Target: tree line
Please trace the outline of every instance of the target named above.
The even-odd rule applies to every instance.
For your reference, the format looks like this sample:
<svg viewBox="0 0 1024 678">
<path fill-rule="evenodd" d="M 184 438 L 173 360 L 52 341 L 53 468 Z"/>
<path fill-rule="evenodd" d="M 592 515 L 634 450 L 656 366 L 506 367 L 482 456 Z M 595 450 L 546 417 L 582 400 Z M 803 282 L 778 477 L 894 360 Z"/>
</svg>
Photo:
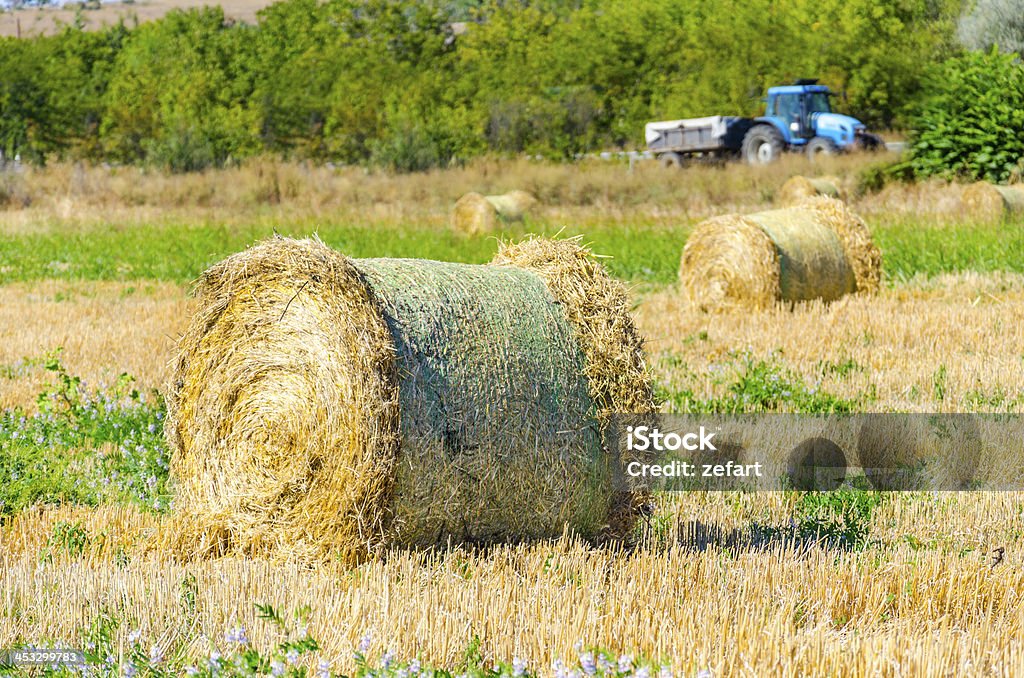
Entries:
<svg viewBox="0 0 1024 678">
<path fill-rule="evenodd" d="M 451 164 L 484 154 L 531 154 L 566 158 L 598 149 L 641 146 L 646 121 L 715 114 L 756 115 L 766 87 L 815 76 L 843 95 L 834 103 L 876 128 L 903 127 L 927 97 L 928 68 L 960 51 L 956 28 L 963 8 L 961 0 L 784 0 L 633 0 L 628 3 L 576 0 L 426 2 L 410 0 L 284 0 L 261 10 L 256 24 L 228 21 L 219 7 L 173 12 L 156 21 L 86 32 L 72 26 L 55 36 L 0 40 L 0 151 L 34 162 L 59 159 L 151 164 L 182 172 L 234 162 L 256 155 L 374 165 L 409 171 Z"/>
</svg>

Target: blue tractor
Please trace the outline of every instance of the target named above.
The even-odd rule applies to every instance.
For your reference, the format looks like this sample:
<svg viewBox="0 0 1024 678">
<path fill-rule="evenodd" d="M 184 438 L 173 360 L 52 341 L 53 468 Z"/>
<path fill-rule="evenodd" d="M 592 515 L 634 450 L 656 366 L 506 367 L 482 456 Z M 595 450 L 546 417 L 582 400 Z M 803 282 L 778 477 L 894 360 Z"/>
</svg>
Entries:
<svg viewBox="0 0 1024 678">
<path fill-rule="evenodd" d="M 805 151 L 811 159 L 823 154 L 833 154 L 857 148 L 876 150 L 884 145 L 880 138 L 868 132 L 864 124 L 852 117 L 832 112 L 829 99 L 832 94 L 827 86 L 817 84 L 817 80 L 799 80 L 793 85 L 768 88 L 765 115 L 755 118 L 716 116 L 648 123 L 645 128 L 647 147 L 667 166 L 683 166 L 691 157 L 716 158 L 741 156 L 749 164 L 766 164 L 774 161 L 785 151 Z"/>
<path fill-rule="evenodd" d="M 774 161 L 785 150 L 805 151 L 812 160 L 822 154 L 829 155 L 859 147 L 868 150 L 876 150 L 883 143 L 877 136 L 868 132 L 865 125 L 855 118 L 832 112 L 829 98 L 832 94 L 827 86 L 817 84 L 817 80 L 799 80 L 793 85 L 768 88 L 765 115 L 754 119 L 754 123 L 744 136 L 741 151 L 743 157 L 749 164 L 762 164 Z"/>
</svg>

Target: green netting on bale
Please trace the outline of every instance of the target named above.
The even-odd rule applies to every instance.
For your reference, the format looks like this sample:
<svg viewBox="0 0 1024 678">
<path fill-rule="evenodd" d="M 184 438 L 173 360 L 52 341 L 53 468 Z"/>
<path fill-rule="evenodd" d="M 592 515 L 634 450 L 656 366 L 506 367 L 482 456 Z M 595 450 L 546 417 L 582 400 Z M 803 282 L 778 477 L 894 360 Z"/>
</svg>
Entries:
<svg viewBox="0 0 1024 678">
<path fill-rule="evenodd" d="M 611 502 L 609 458 L 602 452 L 600 432 L 584 372 L 585 357 L 564 312 L 537 275 L 526 270 L 416 260 L 370 259 L 354 260 L 393 338 L 399 384 L 400 441 L 390 508 L 390 542 L 406 545 L 426 545 L 452 539 L 476 541 L 557 536 L 568 525 L 585 536 L 596 536 L 607 520 Z"/>
</svg>

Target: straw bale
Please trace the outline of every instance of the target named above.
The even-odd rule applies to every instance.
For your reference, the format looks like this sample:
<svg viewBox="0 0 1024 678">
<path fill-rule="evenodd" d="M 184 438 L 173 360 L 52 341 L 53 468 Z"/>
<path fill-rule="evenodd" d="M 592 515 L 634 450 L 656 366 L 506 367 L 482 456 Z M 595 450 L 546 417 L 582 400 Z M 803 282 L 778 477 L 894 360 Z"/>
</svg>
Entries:
<svg viewBox="0 0 1024 678">
<path fill-rule="evenodd" d="M 180 343 L 169 398 L 168 432 L 179 513 L 173 547 L 184 555 L 258 554 L 305 559 L 332 556 L 355 562 L 384 548 L 555 537 L 567 528 L 587 538 L 621 536 L 633 524 L 642 492 L 615 492 L 612 478 L 619 462 L 604 444 L 604 422 L 608 412 L 653 407 L 639 338 L 625 311 L 624 293 L 582 248 L 538 241 L 504 248 L 494 266 L 394 259 L 350 260 L 316 241 L 277 238 L 225 259 L 205 273 L 197 285 L 198 312 Z M 633 369 L 621 375 L 603 372 L 621 367 Z"/>
<path fill-rule="evenodd" d="M 469 235 L 474 235 L 492 232 L 498 230 L 498 213 L 494 206 L 481 193 L 471 192 L 462 196 L 454 205 L 451 218 L 451 225 L 454 230 Z"/>
<path fill-rule="evenodd" d="M 793 206 L 798 205 L 807 199 L 822 196 L 843 200 L 845 196 L 840 188 L 840 180 L 836 177 L 807 177 L 796 175 L 787 180 L 780 189 L 778 201 L 781 206 Z"/>
<path fill-rule="evenodd" d="M 816 299 L 831 301 L 851 292 L 877 290 L 880 273 L 881 255 L 873 243 L 866 225 L 841 202 L 820 196 L 799 206 L 747 215 L 726 215 L 707 220 L 695 227 L 683 250 L 680 269 L 681 286 L 691 302 L 703 310 L 731 307 L 765 308 L 779 301 L 793 302 Z"/>
<path fill-rule="evenodd" d="M 494 207 L 499 217 L 506 221 L 521 221 L 527 213 L 537 202 L 536 198 L 526 191 L 515 190 L 504 194 L 486 196 L 486 200 Z"/>
<path fill-rule="evenodd" d="M 985 182 L 978 182 L 965 187 L 962 197 L 963 205 L 967 212 L 975 216 L 994 221 L 1013 214 L 1024 213 L 1024 185 L 1001 186 Z"/>
</svg>

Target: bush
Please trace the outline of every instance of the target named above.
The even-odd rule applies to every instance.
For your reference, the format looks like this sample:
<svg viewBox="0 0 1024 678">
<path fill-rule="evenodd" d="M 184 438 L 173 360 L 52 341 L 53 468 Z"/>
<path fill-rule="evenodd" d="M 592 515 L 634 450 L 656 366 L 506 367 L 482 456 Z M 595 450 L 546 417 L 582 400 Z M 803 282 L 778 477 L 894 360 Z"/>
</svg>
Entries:
<svg viewBox="0 0 1024 678">
<path fill-rule="evenodd" d="M 935 176 L 1004 182 L 1021 175 L 1024 165 L 1024 138 L 1019 131 L 1024 128 L 1024 65 L 1013 55 L 1001 54 L 994 49 L 988 52 L 973 52 L 946 61 L 935 72 L 930 83 L 931 96 L 914 121 L 910 166 L 917 177 Z"/>
</svg>

